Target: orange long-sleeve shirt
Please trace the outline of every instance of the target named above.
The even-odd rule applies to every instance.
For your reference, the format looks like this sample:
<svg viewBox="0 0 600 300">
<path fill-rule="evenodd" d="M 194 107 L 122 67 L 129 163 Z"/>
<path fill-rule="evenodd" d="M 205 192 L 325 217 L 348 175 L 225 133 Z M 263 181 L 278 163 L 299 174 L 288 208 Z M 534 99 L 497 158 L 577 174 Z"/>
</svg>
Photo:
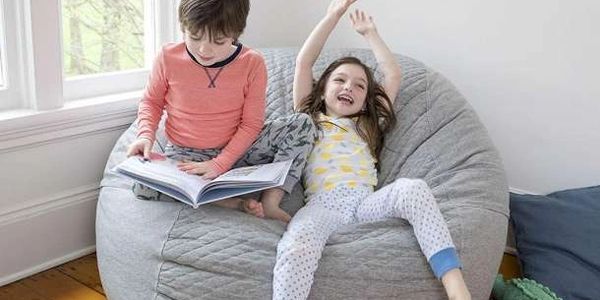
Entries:
<svg viewBox="0 0 600 300">
<path fill-rule="evenodd" d="M 207 71 L 214 77 L 219 68 L 206 68 L 193 61 L 187 51 L 184 43 L 165 45 L 156 58 L 145 93 L 139 104 L 138 115 L 138 137 L 154 141 L 156 130 L 164 109 L 167 113 L 165 127 L 166 135 L 170 142 L 179 146 L 200 149 L 218 148 L 223 150 L 213 161 L 216 171 L 220 174 L 228 170 L 247 150 L 256 139 L 264 124 L 267 73 L 263 57 L 257 52 L 244 46 L 235 59 L 224 66 L 212 84 L 206 72 Z"/>
</svg>

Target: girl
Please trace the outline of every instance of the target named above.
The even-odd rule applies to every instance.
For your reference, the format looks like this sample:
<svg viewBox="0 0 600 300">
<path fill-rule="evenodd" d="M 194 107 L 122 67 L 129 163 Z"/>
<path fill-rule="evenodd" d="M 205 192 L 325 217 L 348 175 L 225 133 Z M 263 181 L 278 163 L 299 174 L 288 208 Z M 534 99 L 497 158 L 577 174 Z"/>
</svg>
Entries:
<svg viewBox="0 0 600 300">
<path fill-rule="evenodd" d="M 358 10 L 350 15 L 351 22 L 355 30 L 365 38 L 371 47 L 384 75 L 383 85 L 376 84 L 369 68 L 354 57 L 339 58 L 327 68 L 313 87 L 312 81 L 312 67 L 330 33 L 347 9 L 355 0 L 333 0 L 325 16 L 308 37 L 297 57 L 293 90 L 294 105 L 297 110 L 311 115 L 319 129 L 319 137 L 304 169 L 304 181 L 307 203 L 292 219 L 278 246 L 277 260 L 274 270 L 273 299 L 307 299 L 320 256 L 330 234 L 342 225 L 359 222 L 369 222 L 390 218 L 406 218 L 414 228 L 415 235 L 436 277 L 440 278 L 450 299 L 470 299 L 470 295 L 463 279 L 459 260 L 443 217 L 429 188 L 424 181 L 401 178 L 374 193 L 374 187 L 377 183 L 376 171 L 377 158 L 382 147 L 383 134 L 395 124 L 395 117 L 392 106 L 400 85 L 401 73 L 395 58 L 378 34 L 371 17 Z"/>
</svg>

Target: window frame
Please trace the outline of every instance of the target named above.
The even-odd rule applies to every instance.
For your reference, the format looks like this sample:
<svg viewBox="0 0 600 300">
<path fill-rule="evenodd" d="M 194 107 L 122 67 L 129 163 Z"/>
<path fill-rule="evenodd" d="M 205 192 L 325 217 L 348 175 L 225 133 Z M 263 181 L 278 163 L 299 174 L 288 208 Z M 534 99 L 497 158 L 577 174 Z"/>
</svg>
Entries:
<svg viewBox="0 0 600 300">
<path fill-rule="evenodd" d="M 23 13 L 24 9 L 22 1 L 6 0 L 0 0 L 0 22 L 2 22 L 2 28 L 0 28 L 0 35 L 2 51 L 2 70 L 4 77 L 4 84 L 0 89 L 0 111 L 20 109 L 26 106 L 25 101 L 29 96 L 28 90 L 25 86 L 26 76 L 27 76 L 24 59 L 27 54 L 19 51 L 24 48 L 24 26 Z"/>
<path fill-rule="evenodd" d="M 8 87 L 8 82 L 4 79 L 7 78 L 5 65 L 6 65 L 5 59 L 6 53 L 6 40 L 4 30 L 5 26 L 4 23 L 4 19 L 3 6 L 4 5 L 0 4 L 0 91 Z"/>
<path fill-rule="evenodd" d="M 61 0 L 0 0 L 5 28 L 4 43 L 7 47 L 5 64 L 7 89 L 0 90 L 0 121 L 13 110 L 25 110 L 29 116 L 38 112 L 62 109 L 72 106 L 80 107 L 82 101 L 89 101 L 93 105 L 98 104 L 98 99 L 110 99 L 105 96 L 115 95 L 116 100 L 119 94 L 142 90 L 146 83 L 151 66 L 158 49 L 164 43 L 177 40 L 178 25 L 176 11 L 179 1 L 144 0 L 146 12 L 150 16 L 145 19 L 145 27 L 149 33 L 145 35 L 145 68 L 118 72 L 80 76 L 63 80 L 63 68 Z M 78 102 L 78 105 L 71 105 L 72 102 Z"/>
</svg>

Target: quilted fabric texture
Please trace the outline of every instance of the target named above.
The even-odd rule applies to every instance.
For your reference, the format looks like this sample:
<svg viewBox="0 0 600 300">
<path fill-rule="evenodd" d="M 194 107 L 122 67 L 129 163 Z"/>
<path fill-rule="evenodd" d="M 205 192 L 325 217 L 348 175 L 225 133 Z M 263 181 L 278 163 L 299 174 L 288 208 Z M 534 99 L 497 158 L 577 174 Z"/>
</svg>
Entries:
<svg viewBox="0 0 600 300">
<path fill-rule="evenodd" d="M 105 290 L 111 299 L 128 299 L 151 296 L 161 299 L 270 299 L 271 283 L 277 243 L 286 227 L 280 222 L 255 218 L 239 212 L 208 205 L 195 210 L 179 203 L 141 203 L 130 194 L 131 182 L 111 172 L 110 168 L 123 159 L 126 145 L 136 136 L 134 124 L 118 141 L 108 162 L 98 207 L 97 230 L 99 266 Z M 504 249 L 508 213 L 508 190 L 500 159 L 484 128 L 466 101 L 444 77 L 411 58 L 397 56 L 403 70 L 403 83 L 395 105 L 399 123 L 386 139 L 381 161 L 380 185 L 385 185 L 400 177 L 422 178 L 430 185 L 447 222 L 463 263 L 465 277 L 474 299 L 487 299 Z M 389 220 L 375 223 L 349 225 L 336 232 L 330 238 L 323 254 L 311 293 L 310 299 L 441 299 L 445 297 L 441 283 L 436 280 L 420 250 L 408 223 L 401 220 Z M 292 85 L 294 65 L 297 49 L 262 49 L 269 71 L 267 117 L 275 118 L 292 112 Z M 377 78 L 381 78 L 372 52 L 360 49 L 334 49 L 324 51 L 314 68 L 316 78 L 335 58 L 348 55 L 356 56 L 372 67 Z M 302 190 L 298 187 L 281 205 L 293 214 L 302 204 Z M 143 216 L 128 217 L 136 211 L 147 212 L 154 222 L 143 222 Z M 129 274 L 137 274 L 139 282 L 130 279 L 127 286 L 119 282 Z M 141 250 L 139 255 L 130 261 L 121 259 L 137 249 Z M 132 235 L 138 228 L 149 233 L 145 236 Z M 115 236 L 128 236 L 126 242 L 118 243 Z M 150 233 L 148 226 L 157 228 Z"/>
</svg>

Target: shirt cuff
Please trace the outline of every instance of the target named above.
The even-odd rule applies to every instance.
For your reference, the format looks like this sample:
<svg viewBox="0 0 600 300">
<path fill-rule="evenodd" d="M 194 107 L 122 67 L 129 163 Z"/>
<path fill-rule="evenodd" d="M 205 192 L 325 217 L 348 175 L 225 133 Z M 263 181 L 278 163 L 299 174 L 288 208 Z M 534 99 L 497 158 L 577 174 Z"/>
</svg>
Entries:
<svg viewBox="0 0 600 300">
<path fill-rule="evenodd" d="M 454 247 L 450 247 L 439 251 L 430 257 L 429 263 L 435 275 L 438 279 L 442 278 L 444 274 L 453 269 L 462 267 L 460 260 L 456 251 Z"/>
<path fill-rule="evenodd" d="M 154 144 L 155 140 L 154 135 L 150 133 L 141 133 L 137 135 L 137 139 L 146 139 L 150 141 L 152 145 Z"/>
<path fill-rule="evenodd" d="M 209 161 L 211 164 L 211 169 L 216 172 L 217 176 L 219 176 L 223 174 L 231 169 L 231 166 L 229 165 L 223 166 L 222 161 L 217 157 Z"/>
</svg>

